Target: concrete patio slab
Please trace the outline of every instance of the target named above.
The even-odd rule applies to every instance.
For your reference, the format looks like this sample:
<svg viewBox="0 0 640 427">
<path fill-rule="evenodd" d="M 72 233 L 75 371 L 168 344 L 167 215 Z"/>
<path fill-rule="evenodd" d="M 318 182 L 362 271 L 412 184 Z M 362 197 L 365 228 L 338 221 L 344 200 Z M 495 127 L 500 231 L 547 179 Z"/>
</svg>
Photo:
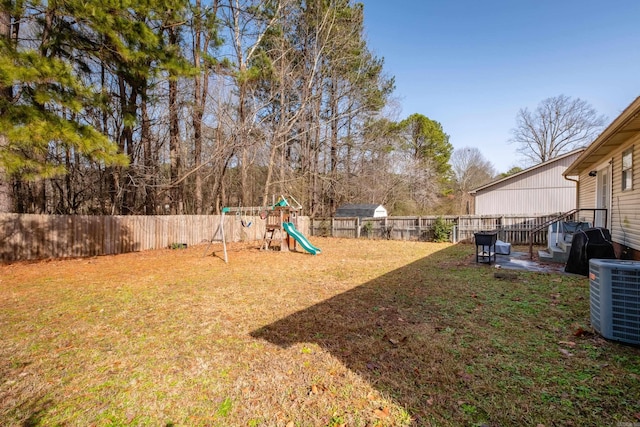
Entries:
<svg viewBox="0 0 640 427">
<path fill-rule="evenodd" d="M 538 261 L 530 259 L 529 253 L 525 252 L 511 252 L 509 255 L 497 254 L 496 258 L 496 262 L 492 265 L 496 268 L 501 268 L 511 270 L 518 270 L 540 272 L 569 274 L 564 272 L 565 265 L 560 263 L 542 263 Z"/>
</svg>

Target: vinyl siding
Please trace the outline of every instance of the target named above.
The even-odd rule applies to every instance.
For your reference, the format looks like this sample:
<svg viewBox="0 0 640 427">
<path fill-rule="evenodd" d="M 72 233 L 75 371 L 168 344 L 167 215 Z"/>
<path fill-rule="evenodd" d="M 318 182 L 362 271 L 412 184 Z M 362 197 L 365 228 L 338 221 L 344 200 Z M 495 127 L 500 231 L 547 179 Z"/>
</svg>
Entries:
<svg viewBox="0 0 640 427">
<path fill-rule="evenodd" d="M 640 250 L 640 134 L 631 138 L 612 153 L 610 158 L 612 167 L 611 196 L 611 212 L 609 228 L 614 242 L 630 247 L 636 250 Z M 594 208 L 596 204 L 596 178 L 588 176 L 586 171 L 580 176 L 579 195 L 579 208 Z M 622 191 L 622 153 L 633 145 L 633 184 L 630 190 Z"/>
<path fill-rule="evenodd" d="M 564 212 L 574 209 L 576 204 L 576 183 L 565 179 L 562 174 L 571 163 L 577 158 L 577 154 L 537 167 L 529 171 L 477 191 L 475 197 L 475 213 L 481 215 L 542 215 L 551 213 Z"/>
<path fill-rule="evenodd" d="M 579 189 L 578 208 L 595 208 L 596 204 L 596 196 L 597 178 L 589 176 L 586 170 L 579 178 Z"/>
<path fill-rule="evenodd" d="M 613 154 L 612 173 L 611 230 L 613 240 L 618 243 L 625 246 L 629 246 L 636 250 L 640 250 L 640 134 L 632 139 L 617 151 Z M 633 182 L 632 189 L 622 191 L 622 152 L 633 145 Z"/>
</svg>

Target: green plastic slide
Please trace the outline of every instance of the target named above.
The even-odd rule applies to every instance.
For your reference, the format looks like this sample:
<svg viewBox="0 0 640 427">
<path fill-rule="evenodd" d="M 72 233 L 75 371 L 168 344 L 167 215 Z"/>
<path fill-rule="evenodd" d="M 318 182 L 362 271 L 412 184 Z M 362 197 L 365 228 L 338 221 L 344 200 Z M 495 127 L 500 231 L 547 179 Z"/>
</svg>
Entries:
<svg viewBox="0 0 640 427">
<path fill-rule="evenodd" d="M 296 229 L 293 223 L 289 222 L 285 222 L 283 225 L 284 230 L 291 236 L 308 252 L 314 255 L 321 253 L 320 249 L 312 245 L 305 236 Z"/>
</svg>

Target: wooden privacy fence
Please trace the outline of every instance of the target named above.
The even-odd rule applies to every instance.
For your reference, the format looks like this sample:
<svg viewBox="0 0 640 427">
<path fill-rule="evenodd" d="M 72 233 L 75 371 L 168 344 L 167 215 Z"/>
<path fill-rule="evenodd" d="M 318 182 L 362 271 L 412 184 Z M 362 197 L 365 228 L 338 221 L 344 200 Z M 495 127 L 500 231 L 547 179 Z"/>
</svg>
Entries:
<svg viewBox="0 0 640 427">
<path fill-rule="evenodd" d="M 214 215 L 123 216 L 42 215 L 18 214 L 0 214 L 0 261 L 6 262 L 52 258 L 81 257 L 116 254 L 153 249 L 167 248 L 173 245 L 193 245 L 221 239 L 220 221 L 222 216 Z M 254 241 L 263 239 L 266 222 L 258 217 L 240 217 L 234 214 L 228 214 L 225 219 L 225 237 L 227 242 Z M 299 216 L 297 228 L 304 234 L 308 234 L 309 226 L 309 218 Z M 243 227 L 241 219 L 246 223 L 251 222 L 251 227 Z"/>
<path fill-rule="evenodd" d="M 549 220 L 555 218 L 557 213 L 544 216 L 533 217 L 519 216 L 430 216 L 408 217 L 364 218 L 335 218 L 311 219 L 311 234 L 315 236 L 328 236 L 350 238 L 381 238 L 397 240 L 420 240 L 429 241 L 434 239 L 434 226 L 439 218 L 451 228 L 450 241 L 455 242 L 473 239 L 475 232 L 498 230 L 498 239 L 514 244 L 528 244 L 530 231 Z M 546 245 L 547 237 L 547 230 L 543 229 L 532 234 L 534 245 Z"/>
<path fill-rule="evenodd" d="M 17 214 L 0 214 L 0 261 L 6 262 L 52 258 L 79 257 L 116 254 L 153 249 L 165 248 L 181 244 L 193 245 L 221 239 L 220 216 L 213 215 L 119 216 L 43 215 Z M 529 233 L 532 229 L 557 216 L 553 214 L 539 217 L 511 216 L 441 216 L 366 218 L 332 218 L 311 220 L 307 217 L 298 216 L 298 228 L 304 235 L 356 238 L 379 238 L 401 240 L 433 240 L 433 228 L 438 218 L 451 226 L 450 241 L 457 242 L 472 239 L 475 232 L 497 230 L 499 239 L 514 244 L 528 244 Z M 226 215 L 225 234 L 227 242 L 262 240 L 266 223 L 258 217 L 240 217 L 234 214 Z M 547 233 L 545 229 L 533 233 L 533 245 L 546 245 Z M 243 227 L 241 219 L 246 223 L 251 222 L 251 227 Z"/>
</svg>

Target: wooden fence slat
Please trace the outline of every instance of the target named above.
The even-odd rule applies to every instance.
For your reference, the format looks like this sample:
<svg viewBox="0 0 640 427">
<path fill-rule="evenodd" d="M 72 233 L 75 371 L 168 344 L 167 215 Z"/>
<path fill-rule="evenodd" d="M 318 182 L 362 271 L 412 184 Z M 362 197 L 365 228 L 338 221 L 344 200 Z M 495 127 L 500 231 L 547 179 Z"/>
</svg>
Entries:
<svg viewBox="0 0 640 427">
<path fill-rule="evenodd" d="M 0 260 L 5 262 L 36 259 L 91 256 L 113 254 L 144 250 L 166 248 L 173 243 L 185 243 L 190 246 L 220 238 L 220 216 L 213 215 L 119 216 L 97 216 L 0 214 Z M 433 226 L 439 218 L 455 228 L 455 241 L 472 240 L 475 232 L 486 230 L 499 230 L 498 239 L 515 244 L 527 244 L 530 230 L 551 219 L 556 215 L 537 217 L 509 216 L 465 216 L 438 216 L 367 218 L 320 218 L 311 220 L 307 217 L 298 217 L 298 227 L 303 234 L 349 238 L 385 238 L 403 240 L 431 240 Z M 226 215 L 224 224 L 227 241 L 260 241 L 264 235 L 265 221 L 256 216 L 244 217 L 245 221 L 251 221 L 251 227 L 241 226 L 240 216 Z M 532 236 L 534 245 L 546 245 L 547 231 L 541 230 Z"/>
<path fill-rule="evenodd" d="M 2 213 L 0 217 L 0 261 L 5 262 L 51 258 L 81 257 L 116 254 L 134 251 L 167 248 L 173 243 L 185 243 L 190 246 L 208 242 L 214 238 L 219 239 L 221 235 L 219 228 L 221 217 L 216 215 L 116 216 L 46 215 Z M 252 225 L 243 228 L 239 217 L 226 214 L 224 228 L 227 241 L 257 241 L 263 239 L 266 222 L 257 216 L 243 218 Z M 298 216 L 298 229 L 304 234 L 309 234 L 310 222 L 307 217 Z"/>
<path fill-rule="evenodd" d="M 472 240 L 477 231 L 498 230 L 499 239 L 514 244 L 528 244 L 529 231 L 555 217 L 551 215 L 539 217 L 509 216 L 468 216 L 441 216 L 363 218 L 358 222 L 358 218 L 320 218 L 311 220 L 309 228 L 312 235 L 351 238 L 359 236 L 373 238 L 386 238 L 400 240 L 432 240 L 433 226 L 438 219 L 455 228 L 454 241 Z M 537 245 L 546 245 L 547 230 L 543 229 L 533 234 L 533 242 Z M 370 230 L 368 234 L 365 230 Z"/>
</svg>

